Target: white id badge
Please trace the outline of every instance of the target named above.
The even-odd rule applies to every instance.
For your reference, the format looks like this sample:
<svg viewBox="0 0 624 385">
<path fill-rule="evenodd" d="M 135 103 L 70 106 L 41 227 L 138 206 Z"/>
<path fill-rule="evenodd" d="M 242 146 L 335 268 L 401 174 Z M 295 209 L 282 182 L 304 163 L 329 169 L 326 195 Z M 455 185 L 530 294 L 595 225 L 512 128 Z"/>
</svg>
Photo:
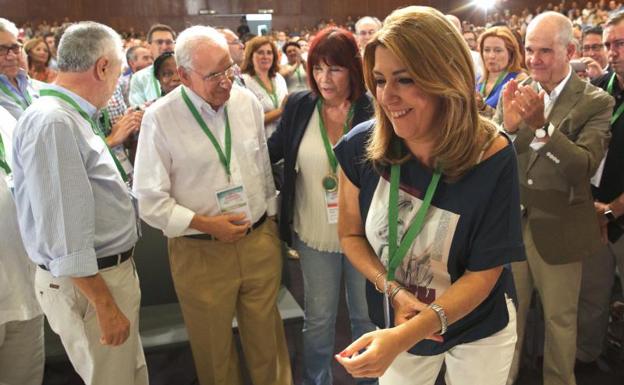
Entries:
<svg viewBox="0 0 624 385">
<path fill-rule="evenodd" d="M 133 172 L 133 167 L 127 155 L 125 150 L 122 145 L 120 145 L 113 148 L 113 151 L 119 162 L 126 173 L 127 175 L 131 175 Z"/>
<path fill-rule="evenodd" d="M 328 224 L 337 224 L 338 220 L 338 215 L 339 211 L 338 206 L 338 191 L 334 191 L 332 192 L 328 191 L 324 191 L 325 199 L 325 203 L 327 215 Z"/>
<path fill-rule="evenodd" d="M 240 185 L 231 185 L 215 192 L 217 203 L 221 213 L 244 213 L 246 217 L 244 221 L 251 221 L 251 213 L 248 200 L 243 185 L 239 184 Z"/>
</svg>

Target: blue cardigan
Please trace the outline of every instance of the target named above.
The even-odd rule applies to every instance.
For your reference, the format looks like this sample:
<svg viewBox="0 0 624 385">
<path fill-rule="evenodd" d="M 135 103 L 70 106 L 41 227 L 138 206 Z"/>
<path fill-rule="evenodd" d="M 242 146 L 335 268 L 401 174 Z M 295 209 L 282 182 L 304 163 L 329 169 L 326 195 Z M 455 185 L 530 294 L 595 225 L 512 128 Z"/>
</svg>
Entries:
<svg viewBox="0 0 624 385">
<path fill-rule="evenodd" d="M 294 212 L 295 186 L 296 174 L 295 167 L 299 149 L 304 133 L 313 114 L 316 110 L 317 96 L 310 91 L 301 91 L 289 95 L 279 124 L 276 130 L 268 140 L 268 146 L 271 162 L 274 164 L 284 159 L 284 171 L 283 182 L 280 194 L 279 226 L 281 238 L 290 246 L 293 238 L 292 224 Z M 374 111 L 368 95 L 364 94 L 355 101 L 354 116 L 351 125 L 351 128 L 367 120 L 371 119 Z"/>
</svg>

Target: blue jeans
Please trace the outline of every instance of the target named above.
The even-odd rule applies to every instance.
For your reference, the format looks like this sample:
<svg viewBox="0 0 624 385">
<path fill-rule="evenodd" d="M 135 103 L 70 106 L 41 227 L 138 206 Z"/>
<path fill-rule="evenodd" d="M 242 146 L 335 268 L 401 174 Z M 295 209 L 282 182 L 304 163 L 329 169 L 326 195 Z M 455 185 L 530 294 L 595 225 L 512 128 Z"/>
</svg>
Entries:
<svg viewBox="0 0 624 385">
<path fill-rule="evenodd" d="M 365 278 L 355 269 L 342 253 L 322 252 L 309 247 L 296 236 L 293 245 L 299 254 L 304 283 L 304 308 L 305 316 L 303 330 L 303 343 L 304 347 L 303 358 L 303 385 L 332 385 L 332 363 L 334 351 L 335 324 L 338 308 L 341 280 L 344 276 L 346 288 L 346 299 L 351 325 L 351 332 L 353 341 L 362 335 L 376 329 L 369 318 L 365 292 Z M 357 384 L 376 384 L 377 380 L 369 379 L 359 379 Z"/>
</svg>

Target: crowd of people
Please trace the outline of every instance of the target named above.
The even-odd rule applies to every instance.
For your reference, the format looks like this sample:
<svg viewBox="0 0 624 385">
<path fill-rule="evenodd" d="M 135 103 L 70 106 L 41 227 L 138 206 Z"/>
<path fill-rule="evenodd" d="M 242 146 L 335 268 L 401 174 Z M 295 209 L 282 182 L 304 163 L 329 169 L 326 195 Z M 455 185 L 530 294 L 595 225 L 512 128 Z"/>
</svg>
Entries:
<svg viewBox="0 0 624 385">
<path fill-rule="evenodd" d="M 149 384 L 148 373 L 139 333 L 140 275 L 133 262 L 134 246 L 141 239 L 141 220 L 166 235 L 171 273 L 187 331 L 200 385 L 244 383 L 231 325 L 236 316 L 246 365 L 253 385 L 293 384 L 290 361 L 277 301 L 284 253 L 300 261 L 304 286 L 303 385 L 331 385 L 335 359 L 361 384 L 434 384 L 444 363 L 448 384 L 513 385 L 519 376 L 529 308 L 535 291 L 544 315 L 543 382 L 549 385 L 575 385 L 575 367 L 597 365 L 603 354 L 614 282 L 624 270 L 624 120 L 624 13 L 617 2 L 562 3 L 516 14 L 496 10 L 489 13 L 486 25 L 480 27 L 428 7 L 411 6 L 394 11 L 382 21 L 370 15 L 338 25 L 332 20 L 302 31 L 276 31 L 270 36 L 252 36 L 247 30 L 193 26 L 178 32 L 167 24 L 154 24 L 146 33 L 120 32 L 95 22 L 25 24 L 20 28 L 0 17 L 0 288 L 0 384 L 40 385 L 44 374 L 43 319 L 58 334 L 77 373 L 87 385 Z M 345 290 L 353 343 L 335 355 L 335 330 L 341 284 Z"/>
</svg>

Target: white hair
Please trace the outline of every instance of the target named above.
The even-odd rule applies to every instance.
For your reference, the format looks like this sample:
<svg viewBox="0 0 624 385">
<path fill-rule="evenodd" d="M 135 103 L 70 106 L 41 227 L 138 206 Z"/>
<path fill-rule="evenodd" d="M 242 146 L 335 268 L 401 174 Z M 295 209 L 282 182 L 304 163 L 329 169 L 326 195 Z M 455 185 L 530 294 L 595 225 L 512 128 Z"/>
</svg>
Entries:
<svg viewBox="0 0 624 385">
<path fill-rule="evenodd" d="M 189 70 L 193 69 L 192 56 L 193 53 L 198 46 L 203 43 L 207 43 L 223 47 L 229 53 L 227 41 L 222 33 L 211 27 L 207 26 L 201 26 L 197 25 L 188 28 L 181 32 L 176 41 L 175 59 L 178 66 Z"/>
<path fill-rule="evenodd" d="M 378 18 L 369 16 L 365 16 L 361 18 L 355 23 L 355 28 L 356 32 L 359 32 L 363 24 L 375 24 L 378 30 L 382 28 L 382 23 Z"/>
<path fill-rule="evenodd" d="M 559 43 L 563 45 L 564 47 L 569 45 L 572 41 L 574 37 L 573 32 L 573 26 L 571 21 L 567 17 L 557 12 L 549 11 L 540 14 L 531 20 L 531 21 L 527 27 L 527 34 L 538 27 L 541 23 L 549 23 L 554 25 L 557 31 Z"/>
<path fill-rule="evenodd" d="M 111 28 L 105 25 L 94 22 L 88 21 L 75 24 L 68 27 L 61 37 L 57 53 L 57 57 L 58 67 L 61 72 L 82 72 L 86 71 L 94 65 L 98 59 L 105 55 L 114 54 L 121 62 L 123 59 L 122 41 L 118 34 Z"/>
<path fill-rule="evenodd" d="M 0 18 L 0 32 L 7 32 L 14 36 L 15 37 L 17 37 L 19 33 L 18 29 L 14 23 L 4 18 Z"/>
</svg>

